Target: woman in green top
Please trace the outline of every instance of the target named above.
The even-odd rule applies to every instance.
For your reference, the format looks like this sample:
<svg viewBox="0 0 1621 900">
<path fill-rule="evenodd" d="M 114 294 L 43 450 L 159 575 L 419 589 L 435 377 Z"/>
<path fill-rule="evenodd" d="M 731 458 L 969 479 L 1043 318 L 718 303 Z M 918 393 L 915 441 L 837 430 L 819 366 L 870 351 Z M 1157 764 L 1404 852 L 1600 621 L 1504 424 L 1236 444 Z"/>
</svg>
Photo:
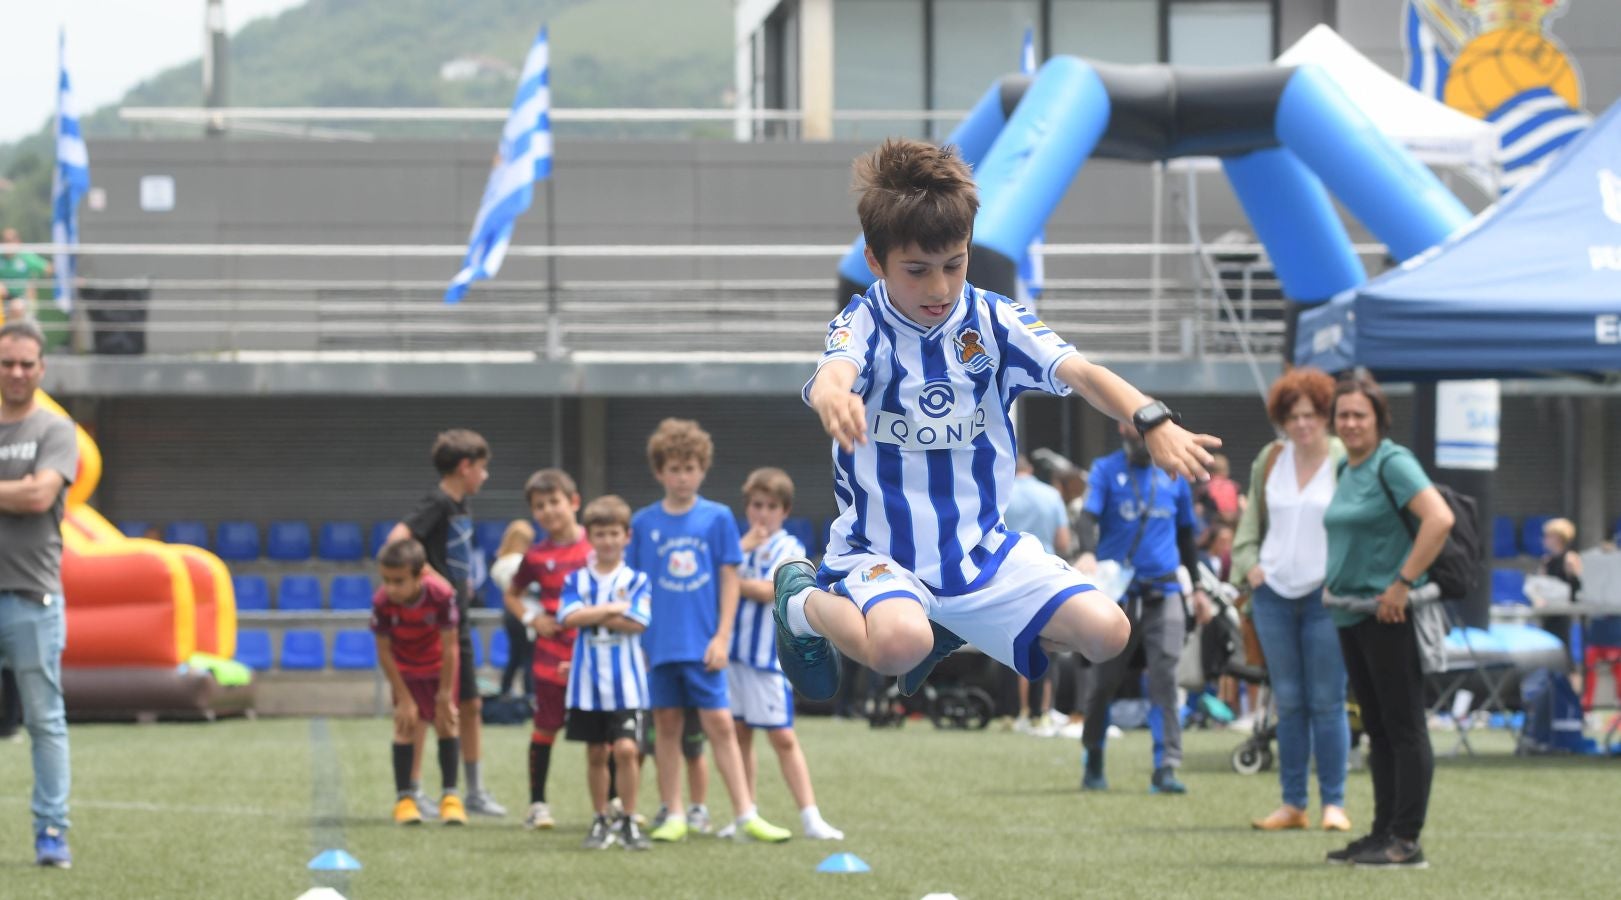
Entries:
<svg viewBox="0 0 1621 900">
<path fill-rule="evenodd" d="M 1328 549 L 1325 591 L 1340 598 L 1378 598 L 1375 616 L 1333 609 L 1349 681 L 1360 706 L 1363 726 L 1369 738 L 1375 812 L 1370 834 L 1327 856 L 1330 861 L 1372 866 L 1421 868 L 1426 865 L 1418 840 L 1426 816 L 1433 766 L 1423 695 L 1423 678 L 1416 632 L 1408 613 L 1409 591 L 1422 583 L 1453 526 L 1453 514 L 1412 453 L 1387 438 L 1392 421 L 1384 395 L 1369 375 L 1357 373 L 1337 384 L 1332 410 L 1334 430 L 1346 448 L 1347 460 L 1324 518 Z M 1418 521 L 1416 532 L 1409 532 L 1404 514 Z"/>
</svg>

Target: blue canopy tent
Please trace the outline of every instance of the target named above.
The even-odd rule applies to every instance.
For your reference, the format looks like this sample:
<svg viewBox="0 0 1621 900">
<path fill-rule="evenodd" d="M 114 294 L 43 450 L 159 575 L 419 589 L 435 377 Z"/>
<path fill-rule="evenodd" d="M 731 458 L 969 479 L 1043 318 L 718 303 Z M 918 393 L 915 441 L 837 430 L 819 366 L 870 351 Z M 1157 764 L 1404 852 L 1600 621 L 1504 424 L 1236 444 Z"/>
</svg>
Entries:
<svg viewBox="0 0 1621 900">
<path fill-rule="evenodd" d="M 1296 343 L 1295 362 L 1334 371 L 1362 365 L 1379 373 L 1422 380 L 1515 374 L 1610 373 L 1621 371 L 1621 106 L 1618 102 L 1566 149 L 1542 177 L 1499 203 L 1447 241 L 1386 274 L 1301 314 Z"/>
</svg>

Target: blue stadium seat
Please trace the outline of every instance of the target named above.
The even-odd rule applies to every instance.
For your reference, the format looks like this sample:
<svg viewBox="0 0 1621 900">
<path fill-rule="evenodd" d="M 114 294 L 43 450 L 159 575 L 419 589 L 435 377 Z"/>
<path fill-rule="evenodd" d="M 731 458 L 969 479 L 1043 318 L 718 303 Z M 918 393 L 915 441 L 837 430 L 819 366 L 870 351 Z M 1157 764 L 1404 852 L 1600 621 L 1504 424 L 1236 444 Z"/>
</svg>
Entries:
<svg viewBox="0 0 1621 900">
<path fill-rule="evenodd" d="M 1511 517 L 1498 515 L 1493 518 L 1493 554 L 1496 559 L 1511 559 L 1519 554 L 1518 537 L 1515 523 Z"/>
<path fill-rule="evenodd" d="M 307 522 L 284 520 L 270 523 L 268 530 L 266 556 L 272 560 L 301 562 L 309 560 L 311 556 L 311 534 Z"/>
<path fill-rule="evenodd" d="M 816 545 L 815 532 L 815 527 L 811 519 L 804 517 L 790 517 L 784 520 L 784 529 L 804 545 L 808 553 L 815 553 L 819 549 Z"/>
<path fill-rule="evenodd" d="M 381 521 L 373 524 L 370 534 L 370 557 L 375 558 L 387 541 L 387 537 L 397 523 L 393 521 Z"/>
<path fill-rule="evenodd" d="M 263 576 L 255 575 L 237 575 L 232 577 L 237 611 L 267 611 L 271 609 L 269 584 Z"/>
<path fill-rule="evenodd" d="M 182 544 L 200 547 L 205 549 L 209 548 L 208 531 L 206 525 L 200 521 L 184 520 L 169 523 L 164 530 L 164 542 L 174 544 Z"/>
<path fill-rule="evenodd" d="M 330 608 L 335 611 L 341 610 L 354 611 L 367 611 L 371 610 L 374 591 L 369 577 L 362 575 L 341 575 L 333 578 L 330 585 Z"/>
<path fill-rule="evenodd" d="M 143 520 L 125 520 L 118 523 L 119 530 L 128 538 L 144 538 L 152 527 L 151 523 Z"/>
<path fill-rule="evenodd" d="M 472 648 L 473 659 L 475 668 L 483 667 L 484 659 L 483 648 L 479 631 L 477 628 L 472 628 L 469 635 Z"/>
<path fill-rule="evenodd" d="M 344 630 L 336 633 L 334 641 L 332 660 L 333 668 L 339 670 L 371 670 L 377 667 L 376 643 L 374 637 L 369 631 L 355 630 Z"/>
<path fill-rule="evenodd" d="M 1502 605 L 1526 605 L 1524 591 L 1525 573 L 1518 569 L 1500 567 L 1492 569 L 1492 603 Z"/>
<path fill-rule="evenodd" d="M 268 671 L 273 665 L 271 638 L 268 632 L 261 630 L 239 630 L 237 634 L 236 661 L 256 671 Z"/>
<path fill-rule="evenodd" d="M 475 524 L 475 543 L 484 552 L 487 559 L 493 560 L 497 554 L 506 526 L 506 522 L 496 521 L 483 521 Z"/>
<path fill-rule="evenodd" d="M 325 668 L 325 646 L 321 631 L 293 629 L 283 633 L 280 666 L 283 670 L 296 670 L 300 671 L 321 670 Z"/>
<path fill-rule="evenodd" d="M 249 521 L 225 521 L 218 524 L 215 535 L 215 552 L 223 561 L 255 561 L 261 556 L 259 526 Z"/>
<path fill-rule="evenodd" d="M 1543 526 L 1554 517 L 1538 515 L 1525 517 L 1522 524 L 1521 535 L 1521 551 L 1525 554 L 1539 559 L 1544 553 L 1542 544 Z"/>
<path fill-rule="evenodd" d="M 510 652 L 509 639 L 504 628 L 495 631 L 492 635 L 489 644 L 488 657 L 493 668 L 504 669 L 510 660 Z"/>
<path fill-rule="evenodd" d="M 309 575 L 284 575 L 280 581 L 276 606 L 277 610 L 287 612 L 299 612 L 320 611 L 322 607 L 322 591 L 319 578 Z"/>
<path fill-rule="evenodd" d="M 327 522 L 320 527 L 317 552 L 320 559 L 338 562 L 357 562 L 363 558 L 365 549 L 363 533 L 360 524 L 356 522 Z"/>
</svg>

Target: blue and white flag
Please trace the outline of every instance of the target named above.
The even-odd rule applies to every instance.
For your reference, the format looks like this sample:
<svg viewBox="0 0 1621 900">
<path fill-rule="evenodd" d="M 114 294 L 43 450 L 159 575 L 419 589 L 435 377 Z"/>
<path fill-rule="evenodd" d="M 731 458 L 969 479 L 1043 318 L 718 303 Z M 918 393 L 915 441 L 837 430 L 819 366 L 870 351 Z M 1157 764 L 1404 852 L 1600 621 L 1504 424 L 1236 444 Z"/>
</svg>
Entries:
<svg viewBox="0 0 1621 900">
<path fill-rule="evenodd" d="M 492 277 L 498 272 L 509 244 L 514 222 L 532 204 L 534 183 L 551 175 L 553 148 L 549 117 L 548 31 L 543 25 L 526 59 L 511 111 L 502 133 L 497 160 L 481 200 L 463 266 L 449 285 L 445 297 L 447 304 L 461 301 L 473 281 Z"/>
<path fill-rule="evenodd" d="M 53 172 L 52 195 L 52 241 L 60 246 L 55 255 L 54 267 L 57 284 L 57 304 L 63 312 L 71 311 L 73 300 L 74 257 L 66 248 L 78 244 L 77 206 L 90 186 L 88 154 L 81 130 L 66 63 L 64 30 L 59 33 L 59 88 L 56 121 L 56 165 Z"/>
<path fill-rule="evenodd" d="M 1022 299 L 1033 301 L 1041 297 L 1044 281 L 1044 263 L 1042 253 L 1042 246 L 1044 242 L 1044 232 L 1040 232 L 1033 240 L 1019 266 L 1018 276 L 1026 296 Z M 1021 74 L 1033 77 L 1038 69 L 1032 28 L 1026 27 L 1021 54 Z"/>
</svg>

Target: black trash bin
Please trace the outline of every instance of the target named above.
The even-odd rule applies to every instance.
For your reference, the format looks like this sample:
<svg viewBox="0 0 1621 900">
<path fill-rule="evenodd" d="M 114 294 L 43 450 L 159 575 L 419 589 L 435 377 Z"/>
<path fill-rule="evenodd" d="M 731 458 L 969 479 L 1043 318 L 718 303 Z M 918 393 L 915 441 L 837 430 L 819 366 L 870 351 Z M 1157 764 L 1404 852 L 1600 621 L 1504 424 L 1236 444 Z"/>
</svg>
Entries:
<svg viewBox="0 0 1621 900">
<path fill-rule="evenodd" d="M 77 293 L 91 324 L 93 352 L 98 354 L 121 355 L 143 355 L 146 348 L 145 326 L 147 321 L 150 286 L 143 281 L 86 282 Z"/>
</svg>

